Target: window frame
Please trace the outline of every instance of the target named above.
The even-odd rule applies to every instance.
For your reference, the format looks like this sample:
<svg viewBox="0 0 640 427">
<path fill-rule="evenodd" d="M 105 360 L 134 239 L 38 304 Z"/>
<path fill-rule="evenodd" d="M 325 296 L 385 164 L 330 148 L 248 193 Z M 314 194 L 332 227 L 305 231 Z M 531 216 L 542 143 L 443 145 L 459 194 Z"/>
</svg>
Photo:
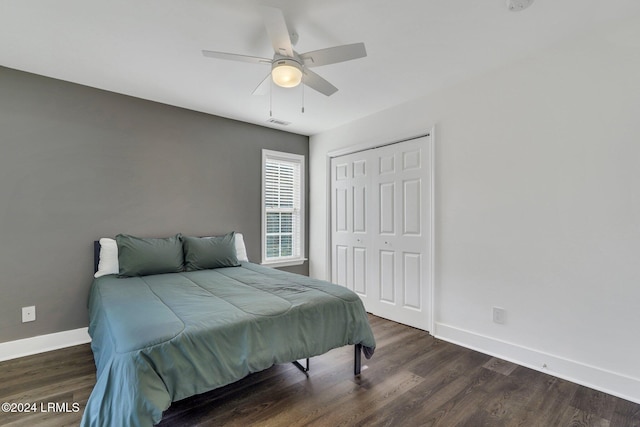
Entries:
<svg viewBox="0 0 640 427">
<path fill-rule="evenodd" d="M 305 163 L 305 156 L 292 153 L 263 149 L 262 154 L 261 203 L 261 264 L 270 267 L 280 267 L 300 265 L 306 261 L 305 254 Z M 266 165 L 268 160 L 296 164 L 299 168 L 299 185 L 297 189 L 298 193 L 299 207 L 294 206 L 291 211 L 294 215 L 298 215 L 297 222 L 299 225 L 299 233 L 293 233 L 293 247 L 299 247 L 299 253 L 289 256 L 280 256 L 276 258 L 267 258 L 266 243 L 267 245 L 267 214 L 269 210 L 266 205 Z M 296 219 L 292 219 L 292 224 L 296 223 Z M 299 241 L 296 242 L 296 234 Z"/>
</svg>

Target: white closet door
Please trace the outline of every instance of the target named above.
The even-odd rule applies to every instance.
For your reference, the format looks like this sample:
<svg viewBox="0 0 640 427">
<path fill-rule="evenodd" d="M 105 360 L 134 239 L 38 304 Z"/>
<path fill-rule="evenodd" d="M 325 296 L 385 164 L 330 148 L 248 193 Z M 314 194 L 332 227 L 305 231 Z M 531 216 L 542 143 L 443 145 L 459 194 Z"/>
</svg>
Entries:
<svg viewBox="0 0 640 427">
<path fill-rule="evenodd" d="M 428 329 L 430 318 L 431 273 L 429 269 L 431 256 L 430 216 L 431 212 L 429 141 L 426 137 L 334 158 L 331 163 L 332 181 L 332 280 L 355 291 L 362 299 L 367 310 L 377 315 L 422 329 Z"/>
<path fill-rule="evenodd" d="M 369 255 L 367 250 L 369 227 L 367 205 L 369 198 L 368 192 L 369 166 L 367 159 L 358 153 L 333 159 L 331 168 L 332 178 L 332 276 L 333 282 L 347 287 L 357 293 L 362 297 L 366 297 L 369 291 L 366 273 Z"/>
</svg>

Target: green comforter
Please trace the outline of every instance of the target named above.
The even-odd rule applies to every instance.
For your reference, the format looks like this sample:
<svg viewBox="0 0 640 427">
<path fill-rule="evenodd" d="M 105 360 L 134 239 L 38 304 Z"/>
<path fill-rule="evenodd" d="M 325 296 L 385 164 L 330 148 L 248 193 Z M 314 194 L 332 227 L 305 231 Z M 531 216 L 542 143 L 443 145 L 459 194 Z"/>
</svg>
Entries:
<svg viewBox="0 0 640 427">
<path fill-rule="evenodd" d="M 171 402 L 220 387 L 278 363 L 283 363 L 322 354 L 334 348 L 350 344 L 363 344 L 365 356 L 373 354 L 375 343 L 363 305 L 357 295 L 345 288 L 325 282 L 244 262 L 241 267 L 127 278 L 104 276 L 93 281 L 89 301 L 90 323 L 89 328 L 97 371 L 97 380 L 83 415 L 82 426 L 148 426 L 158 423 Z"/>
</svg>

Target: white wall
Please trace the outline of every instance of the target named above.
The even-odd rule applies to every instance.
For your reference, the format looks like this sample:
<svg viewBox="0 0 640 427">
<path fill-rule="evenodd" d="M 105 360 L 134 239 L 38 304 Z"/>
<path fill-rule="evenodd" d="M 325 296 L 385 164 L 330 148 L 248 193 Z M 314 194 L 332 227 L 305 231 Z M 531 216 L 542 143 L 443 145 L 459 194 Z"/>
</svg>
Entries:
<svg viewBox="0 0 640 427">
<path fill-rule="evenodd" d="M 537 53 L 532 57 L 461 84 L 310 138 L 311 191 L 310 246 L 310 276 L 327 279 L 327 153 L 346 146 L 391 141 L 427 131 L 435 124 L 435 252 L 435 335 L 446 339 L 633 400 L 640 403 L 640 343 L 637 332 L 640 319 L 640 19 L 634 19 Z M 491 310 L 494 305 L 507 309 L 506 325 L 492 324 Z"/>
</svg>

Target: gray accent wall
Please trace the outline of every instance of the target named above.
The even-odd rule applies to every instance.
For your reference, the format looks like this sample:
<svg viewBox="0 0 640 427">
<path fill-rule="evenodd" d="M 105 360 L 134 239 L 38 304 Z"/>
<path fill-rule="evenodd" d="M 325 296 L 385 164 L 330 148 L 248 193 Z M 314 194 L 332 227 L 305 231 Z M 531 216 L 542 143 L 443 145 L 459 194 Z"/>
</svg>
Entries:
<svg viewBox="0 0 640 427">
<path fill-rule="evenodd" d="M 0 342 L 86 327 L 88 323 L 87 298 L 93 271 L 92 242 L 99 238 L 124 233 L 150 237 L 168 236 L 179 232 L 192 235 L 220 234 L 233 230 L 243 232 L 250 260 L 259 262 L 261 221 L 261 150 L 265 148 L 309 156 L 308 137 L 187 110 L 0 67 Z M 21 324 L 21 307 L 36 305 L 37 321 Z M 307 264 L 288 270 L 307 275 Z"/>
</svg>

